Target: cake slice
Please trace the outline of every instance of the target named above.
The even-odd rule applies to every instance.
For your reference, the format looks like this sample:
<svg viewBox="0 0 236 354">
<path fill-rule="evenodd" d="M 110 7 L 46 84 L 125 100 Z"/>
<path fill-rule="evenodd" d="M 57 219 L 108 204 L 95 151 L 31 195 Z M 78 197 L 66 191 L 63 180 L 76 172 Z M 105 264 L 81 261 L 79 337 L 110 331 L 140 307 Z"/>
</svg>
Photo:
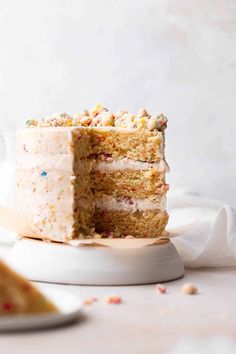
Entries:
<svg viewBox="0 0 236 354">
<path fill-rule="evenodd" d="M 56 306 L 41 293 L 33 284 L 28 281 L 23 277 L 11 269 L 7 264 L 0 260 L 0 316 L 3 316 L 12 314 L 28 314 L 51 313 L 58 313 L 59 311 Z"/>
</svg>

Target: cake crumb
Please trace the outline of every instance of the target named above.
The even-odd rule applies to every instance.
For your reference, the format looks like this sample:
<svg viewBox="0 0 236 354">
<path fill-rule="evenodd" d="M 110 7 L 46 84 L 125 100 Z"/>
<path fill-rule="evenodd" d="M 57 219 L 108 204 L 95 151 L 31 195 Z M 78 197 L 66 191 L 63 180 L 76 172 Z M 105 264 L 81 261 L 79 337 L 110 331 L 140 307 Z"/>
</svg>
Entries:
<svg viewBox="0 0 236 354">
<path fill-rule="evenodd" d="M 128 111 L 119 111 L 115 113 L 111 112 L 101 104 L 97 104 L 95 107 L 90 110 L 85 109 L 84 111 L 70 115 L 65 112 L 53 113 L 52 115 L 44 117 L 40 119 L 29 118 L 25 123 L 27 128 L 42 127 L 69 127 L 86 126 L 99 127 L 103 126 L 112 127 L 142 129 L 146 129 L 151 131 L 156 130 L 162 132 L 166 129 L 167 125 L 167 119 L 162 113 L 156 114 L 151 116 L 147 110 L 142 107 L 137 114 L 128 113 Z"/>
<path fill-rule="evenodd" d="M 91 305 L 98 300 L 97 299 L 96 297 L 91 297 L 93 298 L 88 298 L 84 300 L 84 304 L 87 305 Z"/>
<path fill-rule="evenodd" d="M 105 298 L 105 302 L 108 304 L 120 304 L 122 301 L 121 297 L 116 295 L 110 295 Z"/>
<path fill-rule="evenodd" d="M 156 292 L 160 292 L 158 293 L 162 294 L 166 293 L 166 287 L 161 284 L 157 284 L 156 287 Z"/>
<path fill-rule="evenodd" d="M 195 285 L 188 283 L 187 283 L 183 285 L 182 288 L 182 292 L 185 294 L 189 295 L 193 295 L 198 293 L 198 289 Z"/>
</svg>

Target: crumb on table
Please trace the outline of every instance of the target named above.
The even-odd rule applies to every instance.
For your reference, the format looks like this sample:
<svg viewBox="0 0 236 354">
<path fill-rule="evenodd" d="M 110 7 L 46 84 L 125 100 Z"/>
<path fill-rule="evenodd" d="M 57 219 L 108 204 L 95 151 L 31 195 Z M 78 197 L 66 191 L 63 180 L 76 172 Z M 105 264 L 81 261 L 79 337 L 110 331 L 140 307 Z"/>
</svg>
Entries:
<svg viewBox="0 0 236 354">
<path fill-rule="evenodd" d="M 188 283 L 187 283 L 183 285 L 182 288 L 182 292 L 185 294 L 189 295 L 193 295 L 198 293 L 198 289 L 195 285 Z"/>
<path fill-rule="evenodd" d="M 92 298 L 88 298 L 84 300 L 84 304 L 87 305 L 91 305 L 98 300 L 97 299 L 96 297 L 90 297 Z"/>
</svg>

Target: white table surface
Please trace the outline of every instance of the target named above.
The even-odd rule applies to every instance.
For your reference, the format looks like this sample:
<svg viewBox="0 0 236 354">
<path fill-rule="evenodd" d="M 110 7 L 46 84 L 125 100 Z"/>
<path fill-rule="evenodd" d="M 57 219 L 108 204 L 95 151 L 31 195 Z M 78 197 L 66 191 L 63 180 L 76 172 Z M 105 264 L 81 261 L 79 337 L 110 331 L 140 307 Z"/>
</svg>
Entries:
<svg viewBox="0 0 236 354">
<path fill-rule="evenodd" d="M 223 335 L 235 340 L 236 349 L 236 308 L 235 304 L 236 286 L 236 267 L 228 269 L 210 269 L 186 270 L 185 278 L 165 284 L 169 293 L 163 295 L 156 293 L 154 285 L 136 286 L 103 287 L 95 286 L 75 286 L 48 284 L 48 287 L 70 291 L 85 299 L 89 297 L 97 297 L 99 301 L 91 305 L 85 305 L 82 316 L 78 322 L 70 326 L 41 331 L 4 334 L 0 334 L 0 352 L 6 354 L 54 354 L 67 353 L 71 354 L 78 353 L 83 354 L 87 353 L 108 354 L 151 354 L 166 353 L 172 350 L 178 341 L 194 336 L 203 338 Z M 199 289 L 199 294 L 194 296 L 182 295 L 181 290 L 182 283 L 193 282 Z M 124 303 L 117 305 L 109 305 L 104 302 L 104 297 L 113 293 L 120 295 Z M 5 247 L 0 247 L 0 254 L 5 255 L 9 249 Z"/>
</svg>

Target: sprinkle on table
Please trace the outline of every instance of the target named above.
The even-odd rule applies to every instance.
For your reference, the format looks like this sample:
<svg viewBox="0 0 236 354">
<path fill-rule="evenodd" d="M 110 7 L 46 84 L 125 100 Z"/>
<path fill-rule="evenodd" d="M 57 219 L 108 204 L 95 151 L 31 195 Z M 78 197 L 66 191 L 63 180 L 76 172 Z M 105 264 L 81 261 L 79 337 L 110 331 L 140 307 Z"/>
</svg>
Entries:
<svg viewBox="0 0 236 354">
<path fill-rule="evenodd" d="M 156 287 L 156 292 L 160 293 L 161 294 L 167 293 L 166 292 L 166 287 L 161 284 L 157 284 Z"/>
<path fill-rule="evenodd" d="M 87 305 L 92 305 L 95 301 L 96 303 L 98 299 L 95 297 L 90 297 L 92 298 L 88 298 L 84 300 L 84 304 Z"/>
<path fill-rule="evenodd" d="M 122 301 L 121 297 L 116 295 L 110 295 L 105 298 L 105 302 L 108 304 L 120 304 Z"/>
</svg>

